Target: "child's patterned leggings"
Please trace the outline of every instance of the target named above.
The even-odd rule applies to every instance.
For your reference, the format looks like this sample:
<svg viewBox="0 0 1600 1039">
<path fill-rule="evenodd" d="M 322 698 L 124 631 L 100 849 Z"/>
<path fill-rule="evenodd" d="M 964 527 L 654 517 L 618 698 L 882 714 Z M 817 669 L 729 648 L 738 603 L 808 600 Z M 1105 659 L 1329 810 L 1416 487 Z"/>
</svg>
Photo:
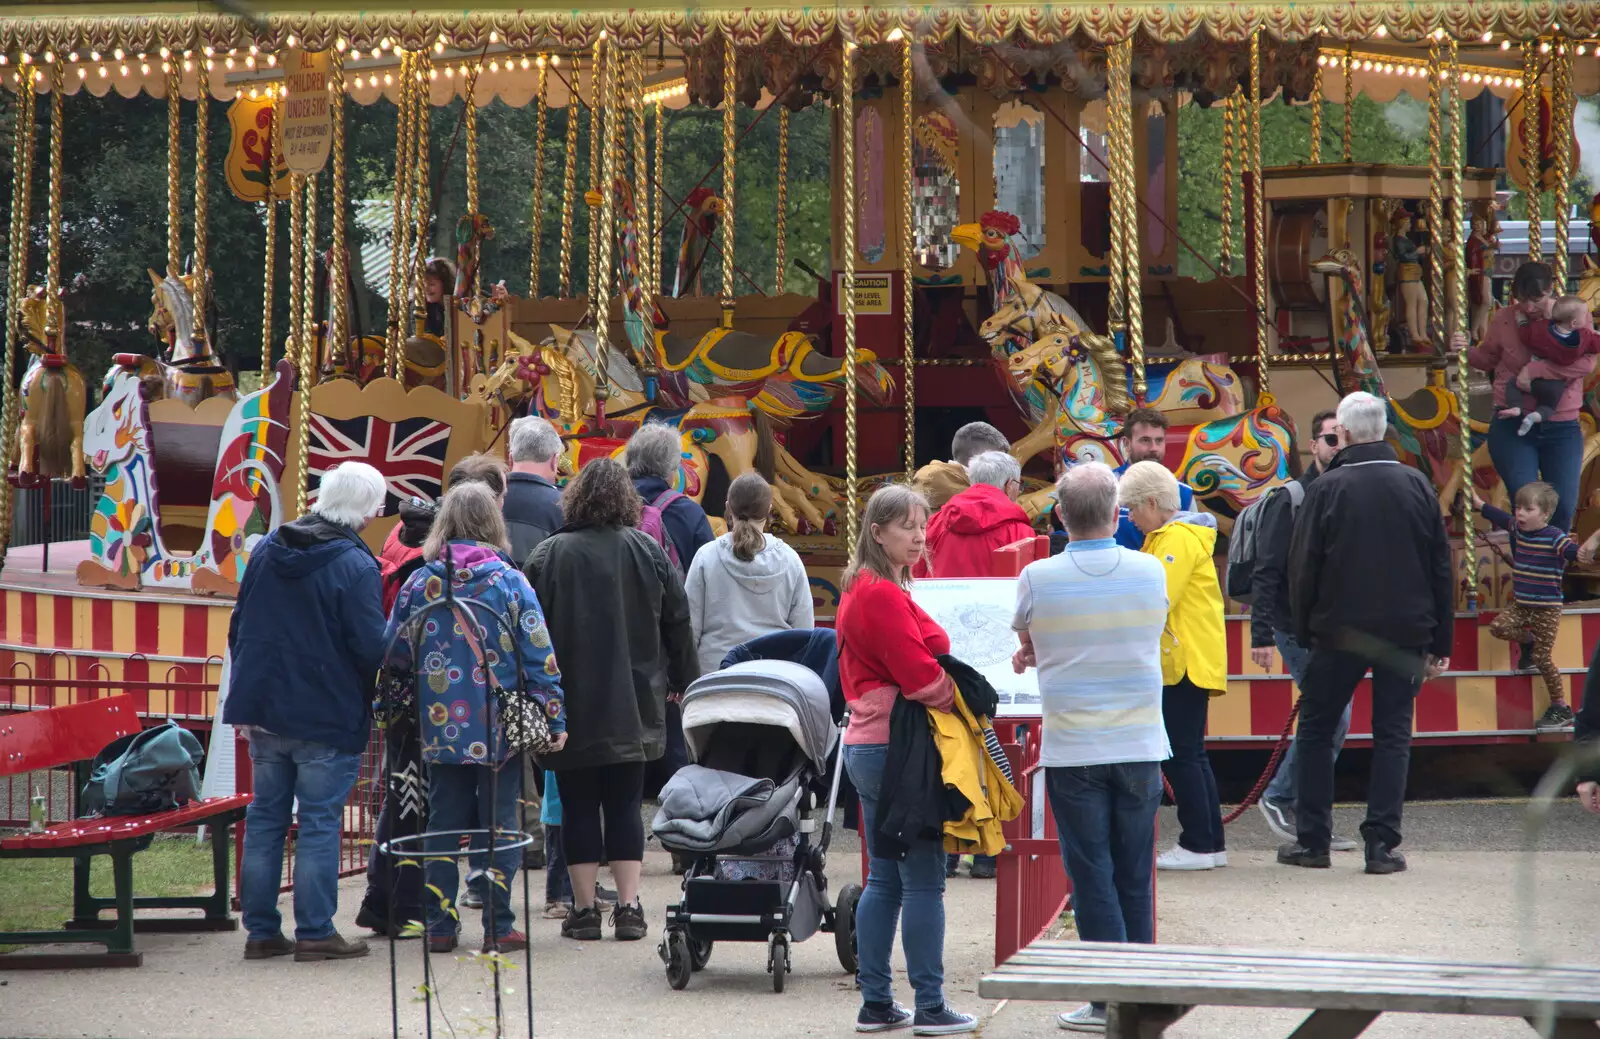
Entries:
<svg viewBox="0 0 1600 1039">
<path fill-rule="evenodd" d="M 1533 664 L 1542 676 L 1552 704 L 1566 703 L 1564 683 L 1561 675 L 1553 662 L 1552 653 L 1560 622 L 1561 607 L 1556 605 L 1528 605 L 1514 602 L 1496 617 L 1489 629 L 1495 638 L 1521 643 L 1531 636 Z"/>
</svg>

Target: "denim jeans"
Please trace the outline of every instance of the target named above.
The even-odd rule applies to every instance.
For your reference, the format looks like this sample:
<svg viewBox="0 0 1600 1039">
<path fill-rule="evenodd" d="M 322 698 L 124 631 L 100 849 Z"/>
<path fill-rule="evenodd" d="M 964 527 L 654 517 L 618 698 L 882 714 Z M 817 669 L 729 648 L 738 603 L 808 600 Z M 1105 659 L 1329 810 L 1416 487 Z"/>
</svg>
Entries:
<svg viewBox="0 0 1600 1039">
<path fill-rule="evenodd" d="M 1188 851 L 1204 854 L 1225 851 L 1225 845 L 1218 789 L 1204 744 L 1210 694 L 1194 685 L 1186 676 L 1177 683 L 1163 688 L 1163 717 L 1173 756 L 1161 766 L 1171 787 L 1181 831 L 1177 843 Z"/>
<path fill-rule="evenodd" d="M 242 917 L 250 940 L 261 941 L 281 935 L 282 918 L 276 904 L 282 883 L 285 842 L 292 815 L 297 819 L 293 897 L 296 940 L 323 940 L 335 933 L 343 810 L 358 775 L 361 754 L 342 751 L 326 744 L 287 738 L 255 729 L 250 739 L 254 797 L 247 810 L 244 852 L 240 868 Z"/>
<path fill-rule="evenodd" d="M 497 771 L 489 766 L 436 764 L 429 766 L 429 832 L 460 831 L 480 826 L 487 830 L 491 820 L 502 830 L 496 844 L 512 844 L 521 824 L 520 800 L 522 769 L 516 757 Z M 459 880 L 456 854 L 460 844 L 456 835 L 429 839 L 425 872 L 429 884 L 441 893 L 427 901 L 428 933 L 435 935 L 454 935 L 459 923 L 440 909 L 439 897 L 456 906 Z M 496 851 L 493 856 L 469 856 L 474 865 L 490 862 L 500 874 L 499 883 L 483 884 L 483 923 L 485 935 L 505 936 L 515 928 L 515 915 L 509 903 L 513 877 L 521 863 L 522 848 Z M 488 849 L 491 838 L 487 831 L 470 835 L 470 847 Z"/>
<path fill-rule="evenodd" d="M 911 844 L 903 861 L 877 855 L 876 813 L 883 786 L 887 744 L 849 745 L 844 747 L 846 769 L 859 794 L 862 816 L 862 831 L 868 848 L 869 878 L 857 907 L 856 930 L 859 963 L 858 978 L 863 1002 L 887 1003 L 893 1000 L 891 957 L 897 923 L 903 924 L 902 942 L 909 979 L 918 1009 L 935 1009 L 944 1005 L 943 980 L 945 857 L 942 841 L 921 841 Z"/>
<path fill-rule="evenodd" d="M 1298 729 L 1280 760 L 1273 778 L 1262 795 L 1269 800 L 1293 806 L 1297 800 L 1298 792 L 1295 763 L 1300 745 L 1300 737 Z M 1303 690 L 1310 650 L 1300 646 L 1288 632 L 1274 631 L 1274 640 L 1281 656 L 1296 686 Z M 1336 759 L 1348 734 L 1351 720 L 1351 705 L 1347 704 L 1334 731 L 1333 740 L 1334 755 Z"/>
<path fill-rule="evenodd" d="M 1058 832 L 1065 869 L 1072 883 L 1074 912 L 1079 938 L 1086 941 L 1150 943 L 1154 940 L 1154 912 L 1152 878 L 1156 816 L 1161 796 L 1161 775 L 1159 762 L 1133 762 L 1073 767 L 1046 768 L 1047 793 Z"/>
<path fill-rule="evenodd" d="M 1514 500 L 1517 490 L 1524 485 L 1540 480 L 1549 483 L 1559 495 L 1559 503 L 1549 522 L 1561 530 L 1570 530 L 1577 502 L 1583 450 L 1583 437 L 1579 421 L 1540 422 L 1525 436 L 1517 436 L 1520 418 L 1496 418 L 1491 421 L 1488 434 L 1488 447 L 1493 464 L 1503 481 L 1509 496 Z"/>
<path fill-rule="evenodd" d="M 1424 650 L 1394 647 L 1379 660 L 1346 650 L 1316 648 L 1311 652 L 1303 695 L 1300 728 L 1301 753 L 1297 762 L 1299 792 L 1296 817 L 1299 845 L 1320 852 L 1330 848 L 1333 794 L 1333 735 L 1337 719 L 1348 707 L 1356 686 L 1371 667 L 1373 749 L 1368 786 L 1368 811 L 1360 832 L 1368 842 L 1378 841 L 1392 848 L 1401 842 L 1400 826 L 1407 779 L 1415 698 L 1420 688 L 1424 662 Z"/>
</svg>

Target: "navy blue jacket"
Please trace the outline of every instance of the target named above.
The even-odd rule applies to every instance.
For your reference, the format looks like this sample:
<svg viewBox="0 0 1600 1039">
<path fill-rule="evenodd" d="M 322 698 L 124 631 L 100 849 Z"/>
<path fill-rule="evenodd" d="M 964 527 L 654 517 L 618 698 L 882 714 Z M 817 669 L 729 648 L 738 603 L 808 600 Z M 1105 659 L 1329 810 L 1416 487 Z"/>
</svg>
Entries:
<svg viewBox="0 0 1600 1039">
<path fill-rule="evenodd" d="M 715 537 L 706 514 L 700 505 L 688 497 L 680 497 L 669 505 L 663 515 L 663 527 L 676 547 L 679 560 L 685 575 L 697 551 L 704 545 L 714 541 Z M 667 483 L 656 477 L 637 477 L 632 480 L 636 490 L 646 504 L 651 504 L 668 490 Z"/>
<path fill-rule="evenodd" d="M 816 628 L 781 631 L 753 639 L 731 649 L 721 662 L 721 667 L 752 660 L 783 660 L 799 664 L 812 670 L 822 679 L 829 694 L 831 710 L 836 723 L 843 719 L 844 703 L 839 677 L 836 635 L 832 629 Z"/>
<path fill-rule="evenodd" d="M 371 694 L 384 649 L 379 567 L 372 553 L 355 531 L 311 514 L 275 530 L 256 547 L 242 581 L 229 627 L 230 681 L 222 718 L 228 724 L 258 726 L 279 736 L 331 745 L 344 752 L 359 753 L 368 745 Z"/>
<path fill-rule="evenodd" d="M 529 473 L 511 472 L 508 476 L 506 492 L 502 510 L 506 522 L 511 548 L 511 561 L 519 568 L 526 563 L 534 548 L 564 525 L 560 490 L 543 478 Z"/>
</svg>

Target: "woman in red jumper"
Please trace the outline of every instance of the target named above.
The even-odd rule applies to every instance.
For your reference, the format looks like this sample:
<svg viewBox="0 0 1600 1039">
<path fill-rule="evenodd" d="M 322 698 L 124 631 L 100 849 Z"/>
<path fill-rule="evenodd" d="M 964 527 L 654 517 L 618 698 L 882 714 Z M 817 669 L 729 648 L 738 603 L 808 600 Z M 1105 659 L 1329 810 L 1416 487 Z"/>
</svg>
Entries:
<svg viewBox="0 0 1600 1039">
<path fill-rule="evenodd" d="M 841 685 L 851 713 L 844 746 L 845 767 L 860 796 L 862 832 L 869 854 L 869 880 L 857 908 L 858 979 L 863 999 L 855 1030 L 862 1032 L 888 1031 L 912 1024 L 917 1035 L 939 1035 L 973 1031 L 977 1019 L 951 1010 L 944 1002 L 943 975 L 945 853 L 940 840 L 913 841 L 902 860 L 879 856 L 876 822 L 890 735 L 890 714 L 899 696 L 945 711 L 952 709 L 956 687 L 935 658 L 951 649 L 947 634 L 908 594 L 912 570 L 924 553 L 928 508 L 926 500 L 909 486 L 893 485 L 879 489 L 868 502 L 853 560 L 843 578 L 844 591 L 836 617 Z M 893 1002 L 890 958 L 897 924 L 902 924 L 907 973 L 915 995 L 915 1015 Z"/>
</svg>

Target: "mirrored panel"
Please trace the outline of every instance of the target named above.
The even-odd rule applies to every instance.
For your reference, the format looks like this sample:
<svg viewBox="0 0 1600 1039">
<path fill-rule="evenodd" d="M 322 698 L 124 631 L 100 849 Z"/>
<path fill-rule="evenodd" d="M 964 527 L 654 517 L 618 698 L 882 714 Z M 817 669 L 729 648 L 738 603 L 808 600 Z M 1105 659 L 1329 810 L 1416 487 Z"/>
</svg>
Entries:
<svg viewBox="0 0 1600 1039">
<path fill-rule="evenodd" d="M 916 263 L 930 271 L 943 271 L 954 265 L 960 248 L 950 240 L 950 233 L 960 220 L 960 186 L 957 173 L 958 143 L 956 122 L 944 112 L 929 112 L 916 120 L 913 147 L 913 255 Z"/>
<path fill-rule="evenodd" d="M 885 124 L 878 111 L 871 107 L 863 107 L 856 118 L 855 138 L 856 146 L 856 170 L 858 205 L 857 247 L 861 259 L 870 265 L 880 262 L 885 256 L 887 241 L 885 166 Z"/>
<path fill-rule="evenodd" d="M 1014 214 L 1020 222 L 1020 231 L 1014 238 L 1019 260 L 1026 260 L 1038 254 L 1045 246 L 1045 190 L 1044 177 L 1045 155 L 1045 123 L 1042 111 L 1028 104 L 1014 101 L 1001 104 L 994 118 L 994 152 L 993 161 L 996 190 L 996 208 Z"/>
</svg>

